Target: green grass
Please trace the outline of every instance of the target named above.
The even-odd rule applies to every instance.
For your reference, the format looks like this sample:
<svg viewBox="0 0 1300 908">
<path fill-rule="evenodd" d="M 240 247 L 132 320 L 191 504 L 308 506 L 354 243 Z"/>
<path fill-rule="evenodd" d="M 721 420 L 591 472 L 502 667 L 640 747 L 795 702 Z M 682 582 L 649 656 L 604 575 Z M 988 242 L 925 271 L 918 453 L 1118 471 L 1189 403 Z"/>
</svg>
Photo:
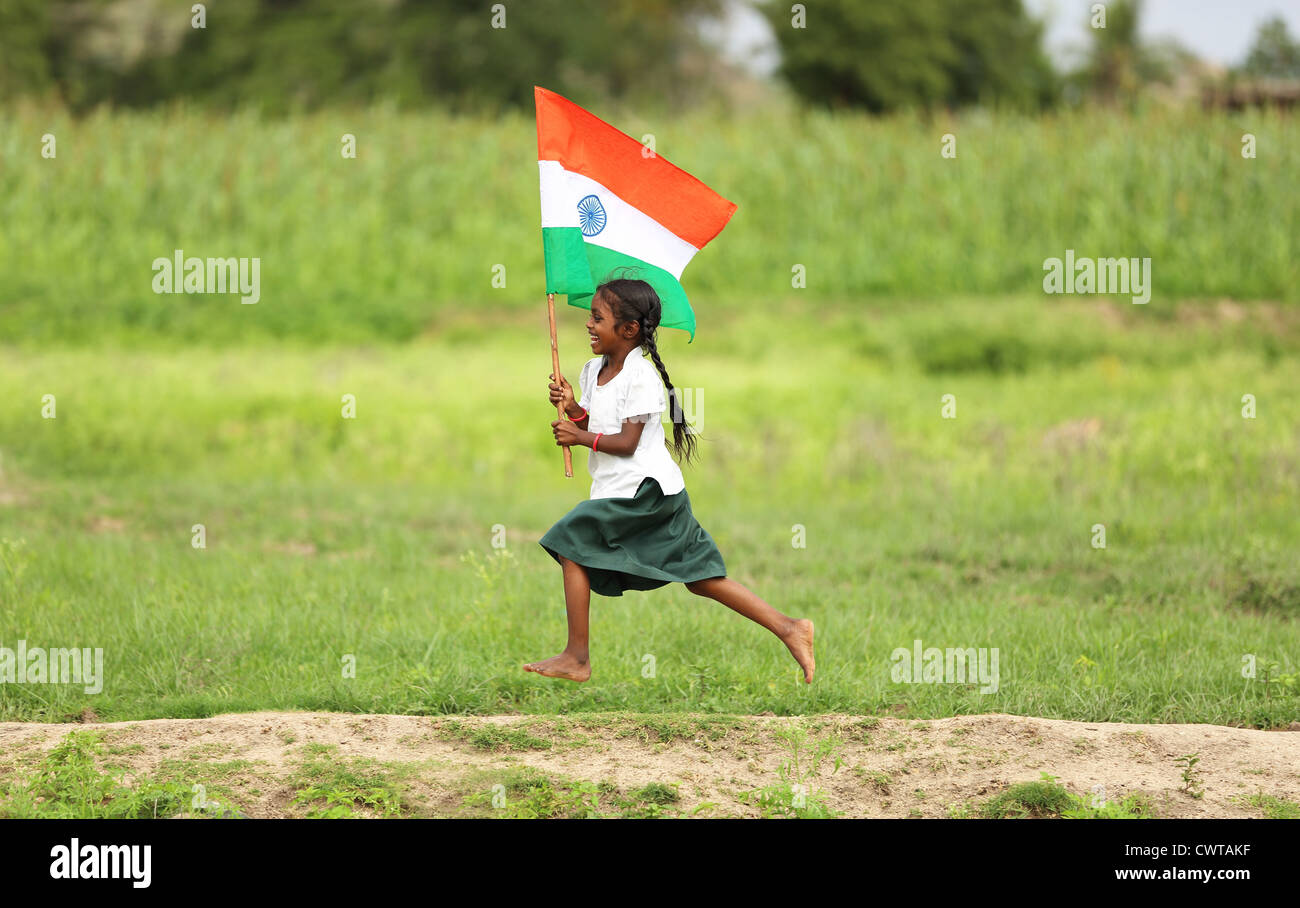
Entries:
<svg viewBox="0 0 1300 908">
<path fill-rule="evenodd" d="M 70 732 L 30 773 L 19 772 L 0 782 L 0 818 L 95 818 L 138 819 L 176 816 L 187 809 L 191 800 L 191 788 L 183 782 L 136 779 L 128 783 L 123 768 L 99 767 L 97 760 L 106 750 L 96 734 L 89 731 Z"/>
<path fill-rule="evenodd" d="M 777 772 L 778 782 L 738 794 L 741 800 L 757 807 L 764 818 L 828 819 L 843 816 L 825 802 L 825 793 L 817 785 L 822 766 L 829 763 L 832 776 L 843 764 L 842 749 L 844 741 L 838 734 L 819 738 L 800 723 L 775 730 L 775 737 L 786 748 L 788 755 L 780 764 Z"/>
<path fill-rule="evenodd" d="M 248 111 L 227 116 L 184 107 L 146 112 L 98 111 L 80 120 L 56 110 L 20 105 L 6 109 L 0 133 L 0 337 L 34 346 L 111 339 L 147 344 L 178 338 L 200 343 L 274 339 L 351 344 L 456 333 L 456 310 L 488 310 L 501 319 L 529 318 L 543 298 L 535 124 L 526 114 L 476 118 L 376 109 L 263 119 Z M 1300 169 L 1300 120 L 1280 114 L 1145 110 L 1129 116 L 1103 110 L 1064 113 L 1039 119 L 983 114 L 877 118 L 778 107 L 732 118 L 703 111 L 671 119 L 637 113 L 601 112 L 629 135 L 655 134 L 657 150 L 740 206 L 726 230 L 688 267 L 686 285 L 700 316 L 700 340 L 722 338 L 712 313 L 791 293 L 793 266 L 806 268 L 806 294 L 820 301 L 871 297 L 915 303 L 966 295 L 1042 294 L 1043 261 L 1073 248 L 1082 257 L 1151 257 L 1154 309 L 1182 297 L 1300 300 L 1300 271 L 1291 243 L 1300 232 L 1300 207 L 1292 204 L 1293 175 Z M 197 257 L 260 258 L 261 302 L 242 306 L 234 296 L 153 294 L 151 262 L 178 249 Z M 972 353 L 1014 367 L 1025 352 L 1011 344 Z M 338 154 L 343 133 L 357 136 L 356 160 Z M 1256 134 L 1258 158 L 1241 158 L 1241 136 Z M 940 157 L 941 136 L 957 136 L 957 158 Z M 41 158 L 39 138 L 56 136 L 57 158 Z M 494 286 L 495 266 L 505 266 L 505 287 Z M 953 355 L 940 344 L 932 353 L 942 361 Z"/>
<path fill-rule="evenodd" d="M 1140 793 L 1131 794 L 1118 802 L 1094 804 L 1092 800 L 1071 793 L 1056 781 L 1056 777 L 1042 771 L 1039 781 L 1018 783 L 985 802 L 976 812 L 966 807 L 949 810 L 952 818 L 970 818 L 973 812 L 985 819 L 1061 818 L 1077 819 L 1149 819 L 1155 817 L 1155 806 L 1150 796 Z"/>
<path fill-rule="evenodd" d="M 296 791 L 291 804 L 308 808 L 305 815 L 309 819 L 352 818 L 365 815 L 391 817 L 410 811 L 414 806 L 407 797 L 401 776 L 408 776 L 413 770 L 409 765 L 401 767 L 366 758 L 354 757 L 346 761 L 340 760 L 335 745 L 319 746 L 306 748 L 303 760 L 287 783 Z M 358 813 L 359 808 L 365 810 L 366 814 Z"/>
<path fill-rule="evenodd" d="M 617 790 L 609 783 L 596 783 L 553 776 L 533 767 L 511 768 L 491 789 L 467 795 L 463 800 L 463 807 L 481 811 L 484 815 L 504 819 L 589 819 L 602 818 L 601 801 Z"/>
<path fill-rule="evenodd" d="M 620 737 L 631 737 L 644 743 L 665 744 L 676 742 L 695 743 L 708 747 L 724 738 L 731 732 L 742 727 L 742 721 L 735 716 L 681 717 L 660 715 L 656 716 L 634 716 L 612 722 L 616 734 Z"/>
<path fill-rule="evenodd" d="M 306 709 L 423 714 L 646 712 L 891 714 L 919 718 L 993 712 L 1095 721 L 1208 722 L 1266 727 L 1293 722 L 1300 595 L 1293 555 L 1300 543 L 1300 403 L 1294 394 L 1300 324 L 1289 308 L 1135 305 L 1035 297 L 898 307 L 876 303 L 731 314 L 708 344 L 667 336 L 662 353 L 677 386 L 701 390 L 701 462 L 683 470 L 695 515 L 718 543 L 731 574 L 784 612 L 818 622 L 818 678 L 805 686 L 783 645 L 760 627 L 680 586 L 592 601 L 592 681 L 580 686 L 522 672 L 521 664 L 558 653 L 566 634 L 561 574 L 536 539 L 589 492 L 585 450 L 574 450 L 574 478 L 564 479 L 545 395 L 550 356 L 541 323 L 466 322 L 465 334 L 408 345 L 100 350 L 76 347 L 0 350 L 0 596 L 0 646 L 102 647 L 106 680 L 99 695 L 65 684 L 0 684 L 0 719 L 57 721 L 91 707 L 103 721 L 202 716 L 235 710 Z M 975 684 L 897 684 L 890 679 L 891 653 L 921 638 L 924 646 L 999 648 L 999 691 L 982 695 Z M 936 360 L 930 341 L 946 330 L 972 351 L 1014 325 L 1026 350 L 1022 371 L 976 367 L 964 356 Z M 571 376 L 585 359 L 577 313 L 562 314 L 560 352 Z M 357 395 L 357 419 L 340 418 L 341 395 Z M 1256 395 L 1258 418 L 1241 418 L 1242 394 Z M 943 395 L 956 395 L 957 419 L 940 418 Z M 44 394 L 56 396 L 57 419 L 40 418 Z M 1087 352 L 1062 363 L 1052 353 L 1074 345 Z M 1105 525 L 1106 549 L 1092 548 L 1093 525 Z M 1261 667 L 1253 680 L 1240 673 L 1247 654 Z M 192 547 L 195 524 L 206 528 L 206 549 Z M 807 547 L 791 546 L 800 525 Z"/>
<path fill-rule="evenodd" d="M 680 799 L 678 785 L 653 782 L 625 793 L 612 783 L 570 779 L 528 766 L 508 769 L 504 774 L 483 773 L 485 779 L 496 780 L 490 789 L 470 793 L 463 798 L 462 808 L 467 814 L 503 819 L 651 819 L 684 816 L 676 806 Z M 691 812 L 696 813 L 717 805 L 701 804 Z"/>
<path fill-rule="evenodd" d="M 621 815 L 626 818 L 643 819 L 652 819 L 673 815 L 673 807 L 680 799 L 678 783 L 667 784 L 659 782 L 652 782 L 625 795 L 616 796 L 614 802 L 622 811 Z"/>
<path fill-rule="evenodd" d="M 1286 799 L 1260 792 L 1247 798 L 1243 799 L 1246 804 L 1263 810 L 1265 818 L 1272 819 L 1300 819 L 1300 804 Z"/>
<path fill-rule="evenodd" d="M 439 727 L 437 732 L 439 736 L 457 740 L 463 740 L 479 749 L 494 752 L 503 752 L 552 749 L 556 744 L 552 740 L 532 734 L 528 727 L 500 727 L 492 726 L 466 727 L 454 720 L 448 720 Z"/>
</svg>

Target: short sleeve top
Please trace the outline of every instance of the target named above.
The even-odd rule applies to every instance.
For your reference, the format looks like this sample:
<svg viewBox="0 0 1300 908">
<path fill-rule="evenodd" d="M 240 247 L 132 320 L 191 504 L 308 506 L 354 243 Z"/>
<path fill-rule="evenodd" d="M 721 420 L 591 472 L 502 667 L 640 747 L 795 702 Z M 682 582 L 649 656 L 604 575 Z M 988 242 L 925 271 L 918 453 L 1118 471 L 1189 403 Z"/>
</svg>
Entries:
<svg viewBox="0 0 1300 908">
<path fill-rule="evenodd" d="M 616 455 L 589 450 L 588 467 L 592 479 L 591 498 L 633 497 L 642 480 L 649 476 L 657 480 L 664 495 L 673 495 L 685 489 L 683 474 L 668 450 L 661 416 L 667 405 L 665 391 L 656 367 L 644 354 L 645 348 L 643 344 L 629 352 L 619 373 L 602 386 L 596 382 L 605 360 L 604 356 L 591 358 L 583 367 L 580 378 L 581 396 L 578 404 L 589 412 L 588 430 L 594 433 L 616 434 L 621 431 L 623 420 L 649 413 L 636 450 L 630 455 Z"/>
</svg>

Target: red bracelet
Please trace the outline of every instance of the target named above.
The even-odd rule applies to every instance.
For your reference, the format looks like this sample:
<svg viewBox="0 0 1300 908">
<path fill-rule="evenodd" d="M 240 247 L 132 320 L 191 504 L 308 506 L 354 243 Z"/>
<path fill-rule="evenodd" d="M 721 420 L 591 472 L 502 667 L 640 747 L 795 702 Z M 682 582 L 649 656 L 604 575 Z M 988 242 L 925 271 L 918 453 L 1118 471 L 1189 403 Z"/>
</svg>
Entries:
<svg viewBox="0 0 1300 908">
<path fill-rule="evenodd" d="M 593 438 L 592 450 L 596 452 L 596 447 L 598 443 L 599 439 L 604 433 L 597 433 L 594 439 Z"/>
<path fill-rule="evenodd" d="M 588 411 L 584 409 L 582 413 L 579 417 L 575 418 L 568 416 L 567 411 L 565 415 L 571 421 L 576 422 L 581 421 L 589 415 Z"/>
</svg>

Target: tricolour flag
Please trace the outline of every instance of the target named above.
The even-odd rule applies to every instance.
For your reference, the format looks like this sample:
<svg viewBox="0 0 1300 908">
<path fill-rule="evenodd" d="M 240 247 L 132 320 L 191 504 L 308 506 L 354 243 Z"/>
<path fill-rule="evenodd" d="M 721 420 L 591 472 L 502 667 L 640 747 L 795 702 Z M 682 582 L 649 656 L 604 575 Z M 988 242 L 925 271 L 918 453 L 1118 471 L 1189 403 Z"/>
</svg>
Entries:
<svg viewBox="0 0 1300 908">
<path fill-rule="evenodd" d="M 661 325 L 688 331 L 693 342 L 696 318 L 679 279 L 692 257 L 724 228 L 737 206 L 659 155 L 644 153 L 644 145 L 561 96 L 535 85 L 542 224 L 547 292 L 568 294 L 568 304 L 589 309 L 596 284 L 610 276 L 643 279 L 656 289 L 662 303 Z"/>
</svg>

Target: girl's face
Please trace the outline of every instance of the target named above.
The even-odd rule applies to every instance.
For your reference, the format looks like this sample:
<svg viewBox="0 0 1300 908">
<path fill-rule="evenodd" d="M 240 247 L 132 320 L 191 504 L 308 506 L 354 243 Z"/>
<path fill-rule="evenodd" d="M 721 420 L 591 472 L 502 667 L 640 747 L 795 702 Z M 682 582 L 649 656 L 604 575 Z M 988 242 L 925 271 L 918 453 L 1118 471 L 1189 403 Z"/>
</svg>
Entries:
<svg viewBox="0 0 1300 908">
<path fill-rule="evenodd" d="M 614 329 L 614 320 L 612 310 L 600 294 L 593 298 L 591 306 L 591 314 L 586 325 L 591 341 L 591 349 L 593 353 L 606 354 L 617 348 L 618 338 Z"/>
</svg>

